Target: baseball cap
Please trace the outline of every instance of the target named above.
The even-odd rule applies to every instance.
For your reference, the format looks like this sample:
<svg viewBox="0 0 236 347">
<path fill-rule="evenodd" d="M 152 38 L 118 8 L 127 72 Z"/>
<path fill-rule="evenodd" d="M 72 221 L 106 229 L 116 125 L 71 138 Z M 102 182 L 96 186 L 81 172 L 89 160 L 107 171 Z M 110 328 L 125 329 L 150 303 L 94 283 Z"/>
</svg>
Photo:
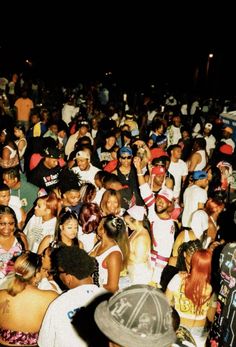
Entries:
<svg viewBox="0 0 236 347">
<path fill-rule="evenodd" d="M 190 225 L 195 235 L 198 239 L 202 236 L 204 231 L 208 229 L 208 223 L 209 217 L 207 213 L 203 210 L 196 210 L 192 215 L 192 217 Z"/>
<path fill-rule="evenodd" d="M 76 154 L 75 158 L 79 158 L 79 157 L 90 160 L 90 156 L 88 152 L 84 151 L 80 150 L 82 151 L 78 151 Z"/>
<path fill-rule="evenodd" d="M 206 123 L 205 125 L 205 129 L 206 128 L 210 130 L 212 130 L 213 126 L 211 123 Z"/>
<path fill-rule="evenodd" d="M 154 166 L 151 171 L 151 174 L 154 175 L 165 175 L 166 171 L 164 167 L 160 165 L 156 166 Z"/>
<path fill-rule="evenodd" d="M 228 144 L 224 144 L 220 146 L 219 151 L 224 154 L 231 155 L 233 154 L 233 150 L 232 146 L 231 146 Z"/>
<path fill-rule="evenodd" d="M 166 187 L 165 187 L 161 189 L 157 195 L 158 197 L 162 197 L 163 198 L 168 202 L 172 202 L 174 195 L 173 191 L 170 189 Z"/>
<path fill-rule="evenodd" d="M 56 147 L 47 147 L 44 151 L 44 156 L 48 158 L 60 159 L 59 158 L 61 157 L 61 153 L 59 149 Z"/>
<path fill-rule="evenodd" d="M 142 347 L 145 345 L 149 347 L 157 347 L 155 346 L 169 347 L 177 339 L 172 324 L 171 308 L 165 296 L 159 289 L 146 285 L 132 285 L 117 292 L 108 300 L 101 302 L 96 308 L 94 316 L 99 329 L 112 341 L 127 347 Z"/>
<path fill-rule="evenodd" d="M 124 146 L 122 147 L 121 147 L 119 151 L 119 155 L 125 154 L 126 153 L 130 155 L 134 154 L 132 153 L 132 149 L 130 147 Z"/>
<path fill-rule="evenodd" d="M 197 181 L 195 180 L 199 180 L 207 178 L 207 173 L 204 171 L 200 171 L 201 170 L 197 171 L 194 171 L 192 175 L 193 179 L 193 180 Z"/>
<path fill-rule="evenodd" d="M 85 126 L 88 128 L 89 128 L 89 123 L 86 121 L 80 121 L 78 124 L 78 128 L 82 128 L 80 127 Z"/>
<path fill-rule="evenodd" d="M 146 210 L 144 206 L 141 206 L 135 205 L 133 206 L 127 210 L 127 213 L 133 218 L 139 221 L 143 221 L 144 217 L 145 213 L 146 215 Z"/>
</svg>

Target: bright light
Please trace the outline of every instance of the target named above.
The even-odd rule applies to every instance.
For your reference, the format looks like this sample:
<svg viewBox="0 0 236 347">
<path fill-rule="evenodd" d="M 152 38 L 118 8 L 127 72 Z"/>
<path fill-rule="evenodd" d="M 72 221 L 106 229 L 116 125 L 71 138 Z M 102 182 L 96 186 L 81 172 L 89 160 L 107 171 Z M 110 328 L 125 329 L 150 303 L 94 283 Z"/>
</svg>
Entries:
<svg viewBox="0 0 236 347">
<path fill-rule="evenodd" d="M 25 63 L 29 65 L 30 66 L 32 66 L 32 62 L 31 61 L 27 59 L 26 61 L 25 59 Z"/>
<path fill-rule="evenodd" d="M 213 58 L 214 55 L 211 53 L 209 54 L 209 58 Z"/>
</svg>

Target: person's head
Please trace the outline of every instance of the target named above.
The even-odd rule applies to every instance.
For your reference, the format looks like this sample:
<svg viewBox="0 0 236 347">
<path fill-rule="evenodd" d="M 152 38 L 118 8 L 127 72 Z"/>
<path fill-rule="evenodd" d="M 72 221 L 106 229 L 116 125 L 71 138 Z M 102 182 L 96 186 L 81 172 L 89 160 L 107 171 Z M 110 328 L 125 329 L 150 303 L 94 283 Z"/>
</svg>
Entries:
<svg viewBox="0 0 236 347">
<path fill-rule="evenodd" d="M 164 155 L 157 158 L 154 158 L 152 161 L 152 165 L 155 166 L 161 166 L 165 168 L 167 170 L 168 170 L 170 163 L 170 158 L 166 155 Z"/>
<path fill-rule="evenodd" d="M 223 210 L 225 205 L 224 201 L 216 197 L 218 196 L 216 194 L 215 196 L 209 197 L 207 201 L 205 206 L 205 210 L 209 216 L 210 216 L 216 213 L 216 214 L 220 214 Z"/>
<path fill-rule="evenodd" d="M 81 225 L 83 233 L 89 234 L 90 233 L 96 231 L 100 222 L 102 218 L 102 214 L 100 209 L 99 206 L 95 203 L 85 203 L 81 208 L 79 216 L 79 224 Z"/>
<path fill-rule="evenodd" d="M 52 192 L 49 195 L 43 196 L 37 199 L 37 202 L 34 211 L 35 216 L 40 217 L 41 217 L 44 219 L 50 219 L 57 216 L 57 214 L 59 206 L 59 200 L 56 195 L 56 194 Z"/>
<path fill-rule="evenodd" d="M 116 141 L 115 133 L 114 132 L 110 132 L 106 134 L 105 137 L 105 147 L 106 149 L 110 149 L 115 145 Z"/>
<path fill-rule="evenodd" d="M 123 258 L 123 265 L 127 265 L 128 258 L 129 254 L 129 245 L 128 236 L 126 231 L 126 227 L 125 223 L 122 218 L 116 216 L 112 214 L 110 214 L 107 216 L 102 218 L 99 224 L 97 231 L 97 235 L 102 239 L 106 237 L 115 240 L 119 246 L 122 252 Z"/>
<path fill-rule="evenodd" d="M 197 170 L 199 171 L 194 171 L 192 175 L 192 177 L 194 184 L 195 184 L 202 188 L 206 188 L 208 184 L 208 176 L 206 172 L 205 171 Z"/>
<path fill-rule="evenodd" d="M 58 220 L 55 236 L 55 240 L 61 241 L 65 243 L 76 238 L 78 231 L 78 216 L 76 212 L 72 211 L 68 208 L 64 208 L 60 213 Z"/>
<path fill-rule="evenodd" d="M 231 127 L 227 126 L 223 128 L 223 130 L 222 128 L 223 138 L 227 139 L 231 137 L 233 133 L 233 129 Z"/>
<path fill-rule="evenodd" d="M 122 188 L 123 187 L 121 182 L 120 181 L 118 176 L 114 174 L 110 173 L 107 174 L 109 175 L 105 175 L 105 177 L 103 179 L 103 185 L 105 189 L 111 189 L 118 190 Z"/>
<path fill-rule="evenodd" d="M 152 122 L 152 129 L 156 134 L 161 135 L 164 133 L 164 127 L 163 122 L 159 119 L 158 118 L 156 119 Z"/>
<path fill-rule="evenodd" d="M 171 205 L 172 204 L 174 195 L 172 190 L 166 187 L 164 188 L 162 188 L 158 193 L 156 197 L 156 212 L 159 214 L 163 213 L 168 210 L 168 209 Z"/>
<path fill-rule="evenodd" d="M 80 121 L 77 125 L 77 128 L 80 134 L 80 136 L 83 136 L 88 133 L 89 129 L 89 124 L 88 122 L 83 120 L 84 121 Z"/>
<path fill-rule="evenodd" d="M 179 249 L 178 250 L 178 254 L 176 266 L 179 270 L 180 271 L 185 271 L 189 272 L 190 271 L 190 267 L 192 255 L 198 250 L 203 248 L 199 239 L 195 239 L 197 240 L 191 240 L 180 245 Z"/>
<path fill-rule="evenodd" d="M 14 211 L 11 207 L 2 205 L 0 205 L 0 235 L 3 237 L 7 238 L 12 235 L 14 234 L 17 224 L 17 219 Z"/>
<path fill-rule="evenodd" d="M 159 166 L 154 166 L 151 170 L 151 174 L 152 182 L 158 186 L 160 186 L 161 187 L 164 181 L 166 173 L 166 171 L 165 167 L 161 166 L 157 165 Z"/>
<path fill-rule="evenodd" d="M 198 138 L 195 138 L 193 144 L 193 151 L 195 152 L 199 150 L 205 150 L 206 148 L 206 140 L 202 137 Z"/>
<path fill-rule="evenodd" d="M 28 284 L 34 285 L 36 286 L 41 279 L 40 271 L 42 264 L 42 260 L 41 255 L 28 251 L 20 255 L 16 260 L 14 265 L 14 269 L 15 273 L 13 277 L 8 286 L 7 291 L 11 296 L 15 296 L 23 291 Z"/>
<path fill-rule="evenodd" d="M 8 185 L 9 188 L 12 189 L 13 189 L 19 184 L 20 180 L 20 175 L 19 168 L 17 167 L 11 167 L 13 168 L 4 169 L 3 172 L 3 182 Z"/>
<path fill-rule="evenodd" d="M 133 207 L 129 208 L 123 216 L 126 224 L 131 231 L 139 230 L 143 230 L 143 228 L 147 229 L 149 233 L 150 231 L 150 223 L 147 217 L 147 213 L 145 208 L 143 206 L 139 206 L 135 205 Z"/>
<path fill-rule="evenodd" d="M 175 342 L 176 338 L 172 322 L 172 312 L 165 296 L 160 290 L 147 285 L 133 285 L 117 292 L 107 301 L 101 302 L 97 307 L 94 314 L 95 320 L 99 328 L 108 338 L 113 344 L 109 346 L 138 347 L 142 347 L 145 345 L 149 347 L 155 347 L 157 346 L 168 347 Z"/>
<path fill-rule="evenodd" d="M 182 152 L 181 146 L 176 144 L 177 145 L 172 145 L 168 147 L 167 152 L 169 156 L 170 156 L 173 161 L 178 160 L 181 158 Z"/>
<path fill-rule="evenodd" d="M 96 185 L 100 190 L 104 185 L 103 181 L 104 179 L 104 178 L 109 176 L 111 174 L 106 171 L 101 170 L 99 171 L 95 174 L 94 179 Z"/>
<path fill-rule="evenodd" d="M 107 189 L 104 193 L 101 200 L 100 205 L 103 215 L 114 214 L 116 215 L 120 213 L 121 209 L 121 196 L 120 192 L 112 189 Z"/>
<path fill-rule="evenodd" d="M 44 164 L 48 169 L 52 169 L 58 166 L 58 161 L 61 156 L 61 153 L 59 149 L 55 147 L 47 147 L 44 151 Z"/>
<path fill-rule="evenodd" d="M 76 161 L 77 165 L 81 171 L 85 171 L 89 169 L 90 165 L 90 151 L 86 149 L 79 151 L 76 154 Z"/>
<path fill-rule="evenodd" d="M 0 205 L 8 206 L 8 205 L 10 201 L 10 188 L 5 184 L 0 184 Z"/>
<path fill-rule="evenodd" d="M 215 184 L 217 185 L 215 187 L 217 188 L 221 186 L 221 173 L 220 169 L 216 166 L 210 166 L 207 171 L 207 176 L 209 183 L 211 182 Z"/>
<path fill-rule="evenodd" d="M 131 166 L 132 162 L 133 154 L 132 149 L 129 147 L 123 146 L 125 147 L 121 147 L 118 153 L 119 163 L 122 166 Z"/>
<path fill-rule="evenodd" d="M 17 138 L 21 138 L 21 137 L 25 136 L 26 130 L 25 131 L 25 127 L 22 123 L 18 122 L 17 122 L 14 128 L 14 134 Z"/>
<path fill-rule="evenodd" d="M 85 183 L 83 183 L 80 188 L 80 201 L 84 203 L 88 203 L 93 201 L 96 195 L 96 189 L 95 185 L 89 182 Z"/>
<path fill-rule="evenodd" d="M 185 293 L 186 297 L 192 301 L 196 308 L 196 312 L 198 313 L 205 302 L 206 298 L 204 291 L 206 290 L 206 286 L 210 283 L 211 273 L 211 267 L 212 253 L 208 250 L 202 249 L 198 250 L 192 255 L 190 267 L 190 272 L 188 276 L 185 281 Z"/>
<path fill-rule="evenodd" d="M 206 123 L 203 130 L 203 134 L 207 136 L 211 136 L 210 135 L 212 131 L 213 126 L 212 123 Z"/>
<path fill-rule="evenodd" d="M 78 205 L 80 197 L 80 186 L 81 188 L 80 176 L 72 171 L 72 170 L 67 168 L 63 170 L 62 170 L 59 175 L 59 180 L 58 187 L 61 194 L 61 196 L 63 200 L 63 204 L 66 206 L 74 206 Z"/>
<path fill-rule="evenodd" d="M 0 143 L 4 145 L 7 145 L 9 142 L 13 141 L 13 134 L 7 129 L 2 129 L 0 133 Z"/>
<path fill-rule="evenodd" d="M 87 254 L 87 252 L 77 246 L 63 246 L 55 249 L 52 255 L 52 262 L 53 266 L 56 270 L 59 276 L 61 281 L 69 288 L 74 288 L 81 284 L 88 282 L 92 284 L 92 280 L 91 276 L 94 272 L 96 267 L 95 259 Z"/>
<path fill-rule="evenodd" d="M 189 128 L 187 127 L 183 127 L 180 129 L 182 137 L 183 140 L 187 140 L 190 139 L 191 135 L 191 132 Z"/>
</svg>

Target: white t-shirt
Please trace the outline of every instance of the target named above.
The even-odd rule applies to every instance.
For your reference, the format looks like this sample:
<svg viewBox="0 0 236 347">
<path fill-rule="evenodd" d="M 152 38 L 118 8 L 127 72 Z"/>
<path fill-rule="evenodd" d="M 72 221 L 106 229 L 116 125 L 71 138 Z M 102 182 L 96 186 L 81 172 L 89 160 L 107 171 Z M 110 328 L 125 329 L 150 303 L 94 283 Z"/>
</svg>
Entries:
<svg viewBox="0 0 236 347">
<path fill-rule="evenodd" d="M 93 284 L 89 285 L 82 285 L 69 290 L 62 294 L 51 303 L 43 320 L 39 335 L 38 343 L 39 347 L 86 347 L 87 343 L 79 337 L 79 335 L 71 323 L 74 314 L 81 308 L 89 304 L 97 296 L 105 292 L 104 290 L 99 288 L 96 285 Z"/>
<path fill-rule="evenodd" d="M 174 193 L 174 197 L 177 198 L 179 197 L 181 189 L 182 179 L 183 176 L 187 176 L 188 172 L 188 168 L 186 163 L 183 160 L 179 159 L 178 162 L 173 162 L 171 161 L 168 171 L 174 176 L 175 181 L 174 190 L 173 188 Z"/>
<path fill-rule="evenodd" d="M 184 208 L 182 216 L 182 226 L 185 227 L 190 227 L 191 220 L 192 216 L 192 213 L 198 210 L 198 203 L 200 203 L 205 204 L 207 200 L 207 191 L 202 188 L 194 184 L 186 189 L 183 196 L 184 204 Z"/>
<path fill-rule="evenodd" d="M 42 221 L 42 217 L 37 217 L 33 215 L 28 222 L 26 226 L 23 231 L 25 234 L 27 238 L 29 249 L 31 251 L 35 253 L 37 253 L 38 249 L 38 247 L 43 238 L 48 235 L 54 235 L 56 226 L 57 219 L 58 218 L 54 217 L 49 220 L 44 222 Z"/>
<path fill-rule="evenodd" d="M 97 172 L 101 170 L 94 166 L 90 163 L 89 169 L 87 170 L 82 170 L 77 166 L 73 167 L 72 169 L 75 173 L 80 175 L 80 178 L 83 184 L 84 183 L 89 182 L 96 186 L 95 183 L 94 178 Z"/>
</svg>

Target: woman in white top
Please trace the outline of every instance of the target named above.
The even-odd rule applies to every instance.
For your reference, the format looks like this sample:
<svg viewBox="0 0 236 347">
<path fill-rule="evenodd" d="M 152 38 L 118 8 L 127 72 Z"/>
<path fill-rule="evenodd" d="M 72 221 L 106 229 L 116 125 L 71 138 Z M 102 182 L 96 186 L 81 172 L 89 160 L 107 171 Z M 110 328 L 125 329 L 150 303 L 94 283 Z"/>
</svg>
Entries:
<svg viewBox="0 0 236 347">
<path fill-rule="evenodd" d="M 99 225 L 97 232 L 98 236 L 101 240 L 94 248 L 90 254 L 90 255 L 95 257 L 98 263 L 99 279 L 99 284 L 109 291 L 116 292 L 119 288 L 118 286 L 120 275 L 121 270 L 126 266 L 129 255 L 129 247 L 128 238 L 124 221 L 119 217 L 114 216 L 116 215 L 108 215 L 102 219 Z"/>
<path fill-rule="evenodd" d="M 0 134 L 0 143 L 3 145 L 2 150 L 0 156 L 0 167 L 4 168 L 8 168 L 16 166 L 19 164 L 19 158 L 16 144 L 15 143 L 12 138 L 12 135 L 7 129 L 3 129 Z"/>
<path fill-rule="evenodd" d="M 38 198 L 36 206 L 35 205 L 34 215 L 30 218 L 23 231 L 27 238 L 28 244 L 31 251 L 37 253 L 39 245 L 43 238 L 48 235 L 54 235 L 56 227 L 58 210 L 59 208 L 59 199 L 57 198 L 55 193 L 50 193 L 50 195 Z"/>
</svg>

